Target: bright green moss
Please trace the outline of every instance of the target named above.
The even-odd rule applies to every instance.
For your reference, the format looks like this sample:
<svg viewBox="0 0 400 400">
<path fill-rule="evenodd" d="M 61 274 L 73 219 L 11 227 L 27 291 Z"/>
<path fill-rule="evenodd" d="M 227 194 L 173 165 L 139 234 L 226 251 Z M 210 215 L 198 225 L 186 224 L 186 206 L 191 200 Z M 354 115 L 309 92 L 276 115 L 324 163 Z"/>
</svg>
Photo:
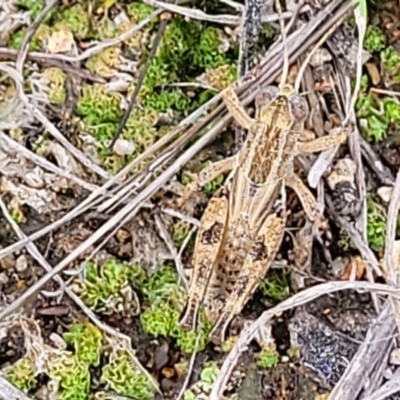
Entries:
<svg viewBox="0 0 400 400">
<path fill-rule="evenodd" d="M 128 16 L 132 18 L 134 22 L 138 22 L 143 19 L 149 16 L 154 10 L 154 8 L 149 5 L 145 4 L 140 1 L 134 0 L 134 1 L 130 2 L 127 8 L 127 12 Z"/>
<path fill-rule="evenodd" d="M 24 28 L 17 31 L 11 36 L 9 41 L 8 44 L 10 48 L 18 50 L 21 49 L 22 43 L 24 39 L 26 33 L 26 29 Z M 31 41 L 29 45 L 29 50 L 32 51 L 40 51 L 41 47 L 40 40 L 35 36 Z"/>
<path fill-rule="evenodd" d="M 275 348 L 271 347 L 272 348 L 266 348 L 261 351 L 257 358 L 257 364 L 260 368 L 265 369 L 269 369 L 273 368 L 278 364 L 278 360 L 279 356 Z"/>
<path fill-rule="evenodd" d="M 35 20 L 45 5 L 45 0 L 19 0 L 18 2 L 18 6 L 23 9 L 29 11 L 30 11 L 32 21 Z M 51 21 L 51 20 L 54 16 L 56 12 L 57 7 L 53 7 L 50 11 L 46 16 L 43 22 L 43 23 L 47 23 Z"/>
<path fill-rule="evenodd" d="M 213 386 L 220 372 L 220 370 L 214 362 L 208 362 L 204 367 L 200 375 L 200 380 L 194 384 L 191 388 L 185 391 L 184 396 L 184 400 L 193 400 L 204 399 L 208 398 L 211 392 Z"/>
<path fill-rule="evenodd" d="M 49 364 L 53 390 L 57 393 L 57 398 L 61 400 L 89 400 L 91 378 L 90 377 L 89 366 L 79 361 L 75 355 L 65 351 L 53 355 Z"/>
<path fill-rule="evenodd" d="M 289 276 L 282 271 L 272 271 L 267 277 L 260 282 L 259 289 L 263 295 L 272 299 L 276 301 L 281 301 L 285 299 L 289 296 Z"/>
<path fill-rule="evenodd" d="M 9 382 L 24 393 L 28 393 L 28 392 L 36 387 L 37 381 L 35 375 L 35 371 L 33 363 L 29 358 L 22 358 L 19 360 L 7 370 L 6 377 Z"/>
<path fill-rule="evenodd" d="M 386 37 L 383 31 L 379 28 L 375 26 L 369 26 L 366 32 L 366 36 L 364 42 L 364 48 L 368 51 L 372 53 L 373 52 L 379 52 L 385 48 L 386 44 Z"/>
<path fill-rule="evenodd" d="M 393 123 L 400 123 L 400 104 L 397 100 L 387 98 L 389 99 L 384 99 L 383 103 L 385 114 L 390 122 Z"/>
<path fill-rule="evenodd" d="M 70 7 L 66 8 L 62 11 L 61 16 L 58 20 L 57 24 L 55 24 L 55 28 L 60 27 L 66 27 L 74 34 L 75 38 L 79 40 L 88 39 L 90 33 L 91 27 L 89 14 L 86 11 L 81 4 L 77 4 Z"/>
<path fill-rule="evenodd" d="M 176 340 L 178 346 L 186 353 L 192 353 L 195 348 L 198 333 L 194 331 L 190 332 L 183 331 L 179 325 L 180 317 L 186 303 L 186 293 L 178 283 L 178 276 L 175 270 L 170 268 L 164 268 L 146 278 L 140 286 L 141 291 L 145 296 L 149 307 L 140 316 L 143 331 L 156 337 L 161 336 L 170 337 Z M 202 327 L 197 350 L 202 352 L 208 343 L 208 337 L 211 330 L 211 325 L 207 322 L 203 315 Z"/>
<path fill-rule="evenodd" d="M 130 265 L 122 263 L 116 260 L 110 260 L 100 266 L 92 262 L 87 263 L 85 273 L 85 277 L 84 281 L 77 281 L 74 290 L 78 292 L 87 306 L 94 310 L 101 312 L 116 312 L 116 305 L 123 303 L 122 299 L 121 290 L 126 287 L 129 287 L 130 283 L 140 274 L 140 268 L 136 265 Z"/>
<path fill-rule="evenodd" d="M 66 342 L 74 347 L 76 356 L 80 362 L 90 365 L 98 366 L 100 362 L 101 345 L 103 336 L 100 330 L 95 326 L 89 323 L 83 324 L 75 324 L 70 327 L 68 332 L 64 333 L 63 337 Z"/>
<path fill-rule="evenodd" d="M 389 46 L 381 52 L 381 58 L 385 71 L 394 82 L 395 83 L 400 83 L 400 53 L 396 50 L 395 50 L 393 46 Z"/>
<path fill-rule="evenodd" d="M 95 84 L 91 85 L 87 85 L 83 87 L 82 92 L 77 104 L 77 113 L 84 118 L 85 125 L 89 126 L 107 123 L 118 123 L 123 113 L 120 107 L 121 97 L 115 93 L 108 92 L 104 86 L 99 84 Z"/>
<path fill-rule="evenodd" d="M 362 93 L 359 98 L 356 104 L 357 116 L 361 119 L 366 119 L 366 124 L 362 125 L 362 131 L 366 140 L 370 142 L 380 142 L 386 138 L 389 123 L 392 117 L 384 110 L 384 102 L 380 101 L 370 93 Z M 393 105 L 388 105 L 387 110 L 389 113 L 394 114 Z"/>
<path fill-rule="evenodd" d="M 382 251 L 384 247 L 385 243 L 386 221 L 386 211 L 384 207 L 375 202 L 371 199 L 368 199 L 367 206 L 367 232 L 368 242 L 372 249 L 376 251 Z"/>
<path fill-rule="evenodd" d="M 155 395 L 154 387 L 147 377 L 137 367 L 128 353 L 122 351 L 118 351 L 116 356 L 103 368 L 102 375 L 100 379 L 101 383 L 105 385 L 105 390 L 111 390 L 123 396 L 130 396 L 135 399 L 140 400 L 153 400 Z"/>
</svg>

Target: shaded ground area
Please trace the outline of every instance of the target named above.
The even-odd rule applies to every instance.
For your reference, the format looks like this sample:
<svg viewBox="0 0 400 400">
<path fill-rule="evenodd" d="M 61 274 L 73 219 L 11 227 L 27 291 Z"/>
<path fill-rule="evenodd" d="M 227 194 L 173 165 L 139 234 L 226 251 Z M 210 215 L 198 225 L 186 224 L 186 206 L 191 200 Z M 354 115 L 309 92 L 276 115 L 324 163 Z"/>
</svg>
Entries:
<svg viewBox="0 0 400 400">
<path fill-rule="evenodd" d="M 283 243 L 276 260 L 239 316 L 231 324 L 226 342 L 218 346 L 209 342 L 212 325 L 200 311 L 198 331 L 186 332 L 178 325 L 187 301 L 196 230 L 210 198 L 223 184 L 225 176 L 219 176 L 183 203 L 179 201 L 188 183 L 206 166 L 236 153 L 247 134 L 225 119 L 218 94 L 241 76 L 253 77 L 249 90 L 237 92 L 253 115 L 254 95 L 260 86 L 278 82 L 284 59 L 278 10 L 271 4 L 196 1 L 189 4 L 144 1 L 65 2 L 51 6 L 40 0 L 7 0 L 0 7 L 0 211 L 0 376 L 31 399 L 206 399 L 219 385 L 233 353 L 261 314 L 292 296 L 331 281 L 385 283 L 392 272 L 385 259 L 385 235 L 388 222 L 388 208 L 400 159 L 398 133 L 400 114 L 398 95 L 400 83 L 399 6 L 394 2 L 367 5 L 368 16 L 365 37 L 360 36 L 364 16 L 355 19 L 350 1 L 308 2 L 300 7 L 289 1 L 283 11 L 284 26 L 291 26 L 284 44 L 292 63 L 287 80 L 294 84 L 309 49 L 342 16 L 343 21 L 309 59 L 300 88 L 312 109 L 305 127 L 319 137 L 343 126 L 348 115 L 352 131 L 349 141 L 335 152 L 298 158 L 295 171 L 312 188 L 330 224 L 324 234 L 314 231 L 293 191 L 287 190 L 289 216 Z M 367 290 L 325 293 L 308 303 L 276 314 L 272 320 L 258 328 L 223 387 L 224 399 L 334 399 L 334 387 L 356 356 L 383 307 L 385 298 Z M 396 346 L 390 335 L 384 338 L 388 345 L 380 354 L 379 371 L 352 398 L 367 398 L 396 375 Z M 359 82 L 354 114 L 348 112 L 352 93 Z M 60 278 L 41 281 L 55 267 Z M 121 121 L 133 100 L 134 106 L 121 131 Z M 400 390 L 390 389 L 383 398 L 398 398 Z M 357 59 L 362 60 L 361 76 L 357 75 Z M 157 49 L 149 64 L 145 65 L 155 45 Z M 393 241 L 393 254 L 399 251 L 398 241 Z M 160 33 L 161 20 L 168 20 Z M 26 290 L 38 286 L 34 294 Z"/>
</svg>

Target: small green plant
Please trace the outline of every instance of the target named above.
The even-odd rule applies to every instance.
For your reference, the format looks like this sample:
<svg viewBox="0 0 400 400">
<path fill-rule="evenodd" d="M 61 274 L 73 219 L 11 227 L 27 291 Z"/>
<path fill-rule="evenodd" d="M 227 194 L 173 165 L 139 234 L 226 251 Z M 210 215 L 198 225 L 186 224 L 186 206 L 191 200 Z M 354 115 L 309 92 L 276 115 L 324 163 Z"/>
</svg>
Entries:
<svg viewBox="0 0 400 400">
<path fill-rule="evenodd" d="M 66 28 L 72 32 L 76 39 L 81 40 L 89 38 L 91 27 L 89 14 L 88 14 L 81 4 L 76 4 L 71 7 L 65 8 L 62 12 L 57 22 L 54 26 L 55 29 Z"/>
<path fill-rule="evenodd" d="M 24 39 L 26 33 L 26 29 L 22 28 L 13 33 L 10 38 L 8 44 L 10 48 L 18 50 L 21 49 L 22 43 Z M 40 51 L 41 49 L 41 44 L 39 39 L 38 38 L 37 33 L 30 42 L 29 45 L 29 50 L 32 51 Z"/>
<path fill-rule="evenodd" d="M 261 351 L 257 358 L 257 364 L 260 368 L 265 369 L 270 369 L 275 367 L 278 363 L 279 355 L 274 347 L 270 347 L 272 348 L 266 348 Z"/>
<path fill-rule="evenodd" d="M 29 391 L 35 388 L 37 384 L 37 381 L 35 375 L 35 371 L 33 363 L 30 359 L 25 357 L 19 360 L 7 370 L 6 377 L 8 381 L 21 391 L 25 393 L 29 393 Z"/>
<path fill-rule="evenodd" d="M 91 378 L 90 377 L 89 366 L 79 361 L 75 355 L 67 351 L 59 351 L 51 355 L 49 362 L 49 373 L 51 377 L 51 380 L 49 384 L 51 391 L 57 395 L 57 399 L 64 400 L 89 400 Z"/>
<path fill-rule="evenodd" d="M 190 389 L 186 390 L 184 396 L 184 400 L 194 400 L 206 398 L 211 392 L 214 383 L 219 374 L 220 371 L 215 362 L 211 362 L 206 364 L 203 369 L 200 375 L 200 380 L 193 385 Z"/>
<path fill-rule="evenodd" d="M 263 295 L 272 299 L 276 301 L 281 301 L 289 296 L 289 275 L 284 273 L 283 271 L 273 271 L 266 277 L 260 282 L 259 289 Z"/>
<path fill-rule="evenodd" d="M 109 363 L 103 367 L 102 374 L 100 380 L 102 384 L 104 384 L 106 390 L 110 390 L 114 391 L 120 395 L 126 396 L 130 396 L 135 399 L 140 400 L 152 400 L 154 397 L 154 387 L 146 375 L 142 373 L 134 362 L 131 355 L 126 351 L 122 351 L 118 349 L 112 352 Z"/>
<path fill-rule="evenodd" d="M 172 228 L 173 230 L 172 235 L 172 239 L 176 247 L 180 248 L 185 240 L 187 236 L 190 231 L 190 224 L 184 221 L 180 220 L 174 224 Z"/>
<path fill-rule="evenodd" d="M 386 37 L 383 31 L 379 28 L 375 26 L 368 26 L 364 42 L 364 48 L 368 51 L 372 53 L 373 52 L 379 52 L 385 48 L 386 44 Z"/>
<path fill-rule="evenodd" d="M 385 243 L 386 221 L 386 212 L 385 208 L 371 199 L 368 199 L 367 204 L 367 230 L 368 242 L 372 249 L 376 251 L 382 251 L 384 247 Z"/>
<path fill-rule="evenodd" d="M 100 358 L 102 341 L 102 333 L 97 327 L 89 323 L 75 324 L 70 327 L 68 332 L 64 333 L 63 337 L 66 342 L 74 347 L 76 356 L 80 362 L 90 365 L 98 366 L 100 362 Z"/>
<path fill-rule="evenodd" d="M 174 269 L 166 267 L 152 274 L 141 284 L 140 288 L 148 303 L 148 307 L 140 316 L 142 326 L 144 331 L 156 337 L 161 336 L 170 337 L 176 340 L 179 347 L 186 353 L 192 353 L 195 348 L 198 333 L 194 331 L 189 332 L 183 331 L 179 324 L 180 316 L 186 304 L 186 294 L 182 287 L 178 284 L 178 275 Z M 205 320 L 204 315 L 202 315 L 202 322 L 200 336 L 197 350 L 202 352 L 208 343 L 208 336 L 212 327 L 209 322 Z"/>
<path fill-rule="evenodd" d="M 381 52 L 381 58 L 385 71 L 394 82 L 395 83 L 400 83 L 400 54 L 393 46 L 389 46 Z"/>
<path fill-rule="evenodd" d="M 389 127 L 390 118 L 385 111 L 384 105 L 384 101 L 380 101 L 370 93 L 361 93 L 356 104 L 357 115 L 360 119 L 365 121 L 363 124 L 361 123 L 363 135 L 367 141 L 374 142 L 379 142 L 385 139 L 387 135 L 388 125 Z M 388 111 L 393 112 L 392 108 L 389 107 Z"/>
<path fill-rule="evenodd" d="M 32 21 L 36 19 L 39 14 L 44 7 L 46 2 L 43 0 L 19 0 L 18 2 L 18 6 L 23 9 L 29 11 L 30 11 Z M 56 12 L 57 7 L 53 7 L 47 15 L 43 21 L 43 23 L 47 23 L 51 21 L 51 20 L 54 16 Z"/>
<path fill-rule="evenodd" d="M 92 262 L 88 262 L 85 271 L 85 279 L 76 281 L 73 287 L 74 290 L 79 293 L 82 299 L 88 307 L 99 312 L 107 313 L 114 312 L 128 312 L 123 307 L 124 291 L 132 289 L 130 285 L 133 280 L 141 274 L 140 266 L 125 264 L 116 260 L 110 260 L 101 265 Z"/>
</svg>

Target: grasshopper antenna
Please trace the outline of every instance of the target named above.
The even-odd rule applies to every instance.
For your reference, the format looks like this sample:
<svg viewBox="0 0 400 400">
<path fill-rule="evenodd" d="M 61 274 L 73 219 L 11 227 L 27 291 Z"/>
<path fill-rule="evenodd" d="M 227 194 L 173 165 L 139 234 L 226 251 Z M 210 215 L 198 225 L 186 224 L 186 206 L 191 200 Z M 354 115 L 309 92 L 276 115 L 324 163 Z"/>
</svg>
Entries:
<svg viewBox="0 0 400 400">
<path fill-rule="evenodd" d="M 306 68 L 310 61 L 312 57 L 316 52 L 326 41 L 333 32 L 342 24 L 345 19 L 345 15 L 344 17 L 339 18 L 326 33 L 322 36 L 309 53 L 308 53 L 299 70 L 299 72 L 296 78 L 295 87 L 295 92 L 299 92 L 301 81 L 304 74 Z"/>
<path fill-rule="evenodd" d="M 284 20 L 282 17 L 282 8 L 280 2 L 280 0 L 276 0 L 276 6 L 279 17 L 280 27 L 281 27 L 282 41 L 284 53 L 284 60 L 281 78 L 279 85 L 281 91 L 286 82 L 288 76 L 289 68 L 289 59 L 287 45 L 287 40 L 286 31 L 285 27 Z"/>
</svg>

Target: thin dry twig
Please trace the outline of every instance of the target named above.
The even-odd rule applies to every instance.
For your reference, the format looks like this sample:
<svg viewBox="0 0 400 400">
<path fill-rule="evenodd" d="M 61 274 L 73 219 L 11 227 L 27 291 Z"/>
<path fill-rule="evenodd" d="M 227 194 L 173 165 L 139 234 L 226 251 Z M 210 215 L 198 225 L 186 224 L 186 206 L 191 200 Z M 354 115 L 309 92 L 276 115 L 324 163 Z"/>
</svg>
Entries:
<svg viewBox="0 0 400 400">
<path fill-rule="evenodd" d="M 399 261 L 396 256 L 394 245 L 396 233 L 398 212 L 400 203 L 400 170 L 397 175 L 388 210 L 386 229 L 385 248 L 385 254 L 384 256 L 386 264 L 387 272 L 386 278 L 387 282 L 396 287 L 399 287 L 400 281 L 398 261 Z M 391 297 L 389 297 L 396 323 L 400 332 L 400 304 L 398 300 Z"/>
<path fill-rule="evenodd" d="M 86 190 L 93 191 L 97 190 L 99 186 L 89 183 L 78 177 L 66 170 L 60 168 L 43 157 L 38 155 L 16 141 L 1 131 L 0 130 L 0 146 L 6 153 L 11 149 L 42 168 L 68 179 L 77 184 Z M 8 145 L 6 146 L 1 143 L 2 141 Z M 1 122 L 0 127 L 1 129 Z"/>
<path fill-rule="evenodd" d="M 169 3 L 156 0 L 143 0 L 143 2 L 150 5 L 154 7 L 161 8 L 169 11 L 176 14 L 180 14 L 186 17 L 197 20 L 210 22 L 217 23 L 225 25 L 238 25 L 240 22 L 240 17 L 235 16 L 226 14 L 214 15 L 209 15 L 199 10 L 180 6 L 172 3 Z"/>
<path fill-rule="evenodd" d="M 398 368 L 388 381 L 377 390 L 375 392 L 368 396 L 363 398 L 362 400 L 385 400 L 389 398 L 392 394 L 395 394 L 400 391 L 400 369 Z"/>
<path fill-rule="evenodd" d="M 32 400 L 32 399 L 16 388 L 6 379 L 0 375 L 0 398 L 10 400 Z"/>
<path fill-rule="evenodd" d="M 43 58 L 42 55 L 50 55 L 46 53 L 37 53 L 27 52 L 27 59 L 43 65 L 48 66 L 56 67 L 64 71 L 90 81 L 103 84 L 107 82 L 104 78 L 93 74 L 87 70 L 71 65 L 59 60 L 51 58 Z M 19 54 L 19 50 L 12 49 L 3 47 L 0 47 L 0 59 L 7 59 L 16 60 Z"/>
<path fill-rule="evenodd" d="M 219 400 L 222 395 L 230 376 L 234 369 L 238 361 L 240 354 L 244 352 L 257 333 L 260 328 L 268 323 L 274 316 L 286 311 L 307 303 L 321 296 L 343 290 L 357 290 L 368 291 L 388 295 L 400 296 L 400 289 L 384 284 L 357 281 L 349 282 L 338 281 L 320 284 L 302 291 L 285 300 L 276 306 L 266 311 L 254 322 L 250 326 L 243 330 L 234 346 L 222 365 L 220 373 L 214 385 L 210 396 L 210 400 Z"/>
<path fill-rule="evenodd" d="M 158 229 L 160 237 L 162 238 L 174 260 L 177 271 L 179 275 L 180 280 L 183 282 L 186 289 L 188 288 L 188 282 L 185 275 L 184 268 L 180 255 L 179 255 L 170 235 L 167 230 L 164 224 L 159 215 L 155 214 L 155 219 L 156 225 Z"/>
<path fill-rule="evenodd" d="M 198 328 L 198 333 L 196 339 L 194 350 L 191 356 L 188 370 L 186 374 L 186 376 L 180 391 L 176 400 L 178 400 L 182 399 L 189 384 L 194 367 L 195 362 L 198 348 L 200 340 L 202 333 L 202 326 L 200 322 Z"/>
</svg>

